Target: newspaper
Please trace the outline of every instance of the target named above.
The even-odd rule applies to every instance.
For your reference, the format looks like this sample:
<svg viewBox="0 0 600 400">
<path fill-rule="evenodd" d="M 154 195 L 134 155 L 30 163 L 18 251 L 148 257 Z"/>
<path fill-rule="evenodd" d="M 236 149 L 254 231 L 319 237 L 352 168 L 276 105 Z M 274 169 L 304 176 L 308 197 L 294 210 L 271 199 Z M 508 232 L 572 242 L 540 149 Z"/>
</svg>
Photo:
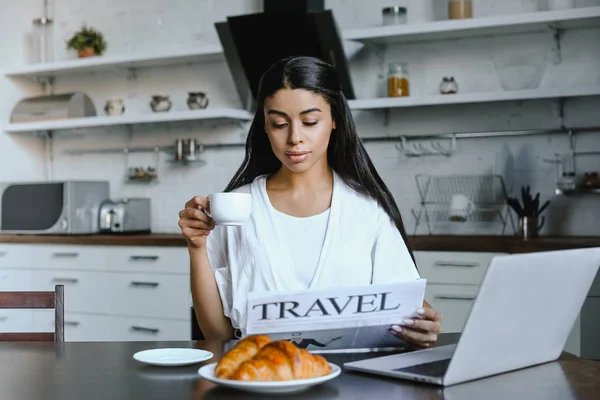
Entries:
<svg viewBox="0 0 600 400">
<path fill-rule="evenodd" d="M 403 319 L 417 317 L 416 310 L 422 306 L 425 292 L 426 280 L 420 279 L 413 281 L 400 283 L 331 289 L 327 290 L 292 292 L 268 292 L 248 294 L 247 322 L 244 335 L 267 334 L 275 340 L 291 340 L 300 347 L 316 352 L 326 352 L 332 350 L 385 348 L 402 348 L 406 344 L 389 332 L 391 325 L 401 323 Z"/>
</svg>

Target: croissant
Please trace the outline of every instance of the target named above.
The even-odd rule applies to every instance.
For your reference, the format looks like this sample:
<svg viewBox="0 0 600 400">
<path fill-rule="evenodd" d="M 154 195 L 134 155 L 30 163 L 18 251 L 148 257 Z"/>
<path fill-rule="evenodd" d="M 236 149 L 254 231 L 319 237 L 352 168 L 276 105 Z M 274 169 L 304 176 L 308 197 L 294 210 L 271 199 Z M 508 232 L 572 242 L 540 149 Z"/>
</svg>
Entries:
<svg viewBox="0 0 600 400">
<path fill-rule="evenodd" d="M 313 355 L 307 350 L 298 348 L 295 344 L 285 340 L 272 342 L 261 349 L 255 356 L 241 364 L 239 368 L 230 378 L 234 380 L 251 381 L 282 381 L 313 378 L 326 375 L 331 372 L 331 368 L 325 359 L 318 355 Z"/>
<path fill-rule="evenodd" d="M 241 364 L 255 356 L 263 347 L 272 342 L 272 340 L 269 336 L 263 335 L 255 335 L 253 336 L 248 336 L 240 341 L 224 355 L 215 368 L 215 377 L 223 379 L 229 379 L 232 374 L 237 371 Z"/>
</svg>

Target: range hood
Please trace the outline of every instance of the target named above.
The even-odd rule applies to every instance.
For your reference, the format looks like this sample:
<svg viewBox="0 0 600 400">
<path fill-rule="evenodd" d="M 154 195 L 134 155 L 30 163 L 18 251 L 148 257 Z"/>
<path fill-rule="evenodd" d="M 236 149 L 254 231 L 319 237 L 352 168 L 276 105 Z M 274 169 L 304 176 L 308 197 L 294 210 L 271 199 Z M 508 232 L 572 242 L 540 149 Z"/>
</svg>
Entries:
<svg viewBox="0 0 600 400">
<path fill-rule="evenodd" d="M 331 10 L 324 10 L 324 0 L 264 0 L 264 12 L 245 15 L 228 17 L 226 21 L 215 24 L 231 74 L 244 109 L 251 112 L 255 111 L 258 87 L 261 75 L 277 60 L 290 56 L 312 56 L 332 64 L 338 72 L 345 97 L 350 100 L 355 98 L 346 57 L 339 32 Z"/>
</svg>

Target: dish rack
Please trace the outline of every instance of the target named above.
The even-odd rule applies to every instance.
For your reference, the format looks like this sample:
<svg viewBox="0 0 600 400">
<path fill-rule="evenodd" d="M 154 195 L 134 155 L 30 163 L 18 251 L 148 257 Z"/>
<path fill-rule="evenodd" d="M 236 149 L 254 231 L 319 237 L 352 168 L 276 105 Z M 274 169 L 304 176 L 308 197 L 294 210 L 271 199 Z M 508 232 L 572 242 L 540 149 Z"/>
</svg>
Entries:
<svg viewBox="0 0 600 400">
<path fill-rule="evenodd" d="M 419 226 L 424 222 L 427 226 L 428 235 L 434 234 L 434 226 L 440 223 L 470 223 L 497 224 L 503 235 L 507 225 L 509 221 L 514 233 L 515 227 L 510 210 L 506 202 L 507 193 L 503 178 L 499 175 L 462 175 L 438 176 L 417 174 L 415 178 L 420 200 L 420 208 L 411 210 L 415 221 L 414 234 L 416 234 Z M 455 195 L 465 196 L 473 202 L 470 212 L 462 214 L 458 222 L 451 212 L 451 202 Z"/>
</svg>

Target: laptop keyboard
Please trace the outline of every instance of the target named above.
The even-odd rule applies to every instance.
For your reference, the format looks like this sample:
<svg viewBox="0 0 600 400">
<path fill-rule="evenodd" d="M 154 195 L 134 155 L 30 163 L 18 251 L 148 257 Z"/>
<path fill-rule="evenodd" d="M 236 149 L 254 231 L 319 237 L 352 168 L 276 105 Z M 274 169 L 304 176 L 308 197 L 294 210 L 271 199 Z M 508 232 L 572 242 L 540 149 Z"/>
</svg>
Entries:
<svg viewBox="0 0 600 400">
<path fill-rule="evenodd" d="M 449 365 L 451 358 L 415 365 L 408 367 L 393 369 L 393 371 L 403 372 L 434 377 L 442 378 L 445 374 Z"/>
</svg>

